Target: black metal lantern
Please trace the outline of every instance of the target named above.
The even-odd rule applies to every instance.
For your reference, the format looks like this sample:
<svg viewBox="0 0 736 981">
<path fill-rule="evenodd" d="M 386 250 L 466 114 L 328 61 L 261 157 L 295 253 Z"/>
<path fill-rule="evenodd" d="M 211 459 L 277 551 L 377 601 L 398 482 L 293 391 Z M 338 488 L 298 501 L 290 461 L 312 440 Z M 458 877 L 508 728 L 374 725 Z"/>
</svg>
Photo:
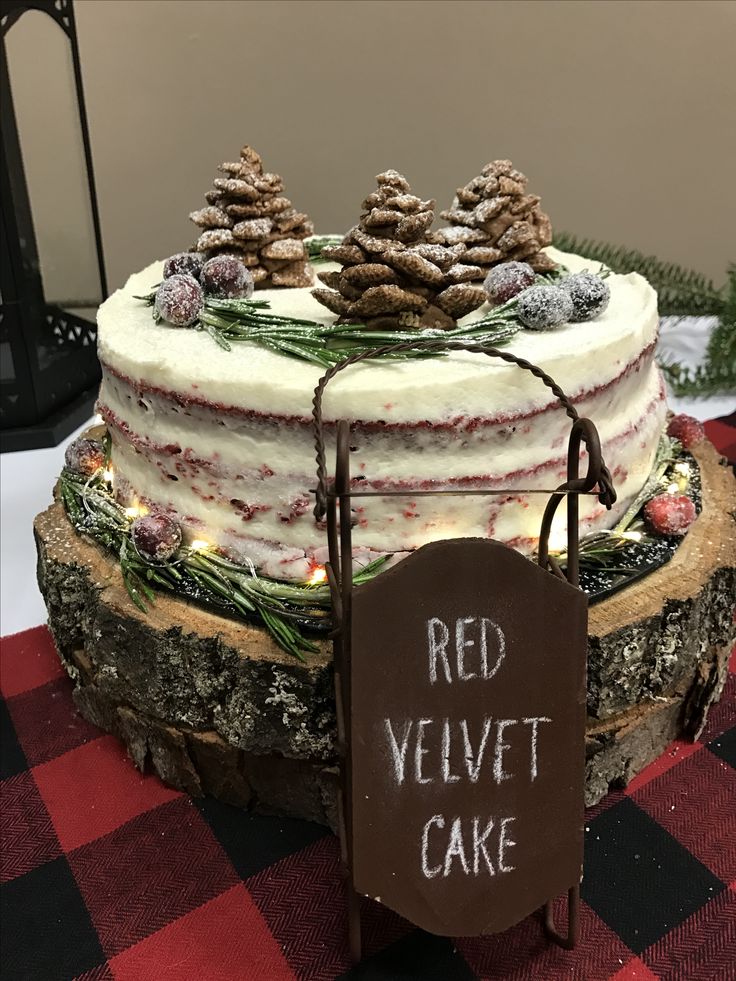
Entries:
<svg viewBox="0 0 736 981">
<path fill-rule="evenodd" d="M 3 152 L 1 176 L 2 229 L 0 335 L 0 444 L 3 451 L 55 445 L 91 415 L 101 372 L 96 355 L 94 311 L 107 293 L 99 218 L 72 0 L 0 0 L 0 88 Z M 33 74 L 44 53 L 21 48 L 8 36 L 14 28 L 25 39 L 25 34 L 16 27 L 24 14 L 37 11 L 49 16 L 59 28 L 51 27 L 53 45 L 62 47 L 61 56 L 70 67 L 68 92 L 62 96 L 63 79 L 55 79 L 55 91 L 38 85 Z M 29 163 L 34 155 L 25 153 L 24 127 L 19 128 L 18 97 L 26 80 L 26 108 L 39 133 L 35 148 L 42 160 L 31 175 L 49 200 L 42 200 L 44 221 L 32 212 L 33 193 L 29 194 Z M 64 187 L 45 183 L 58 180 L 63 163 L 72 177 L 76 199 L 85 206 L 88 244 L 82 248 L 66 233 L 76 225 L 68 222 L 64 208 L 74 211 Z M 73 152 L 64 154 L 48 132 L 48 119 L 74 139 Z M 67 98 L 72 122 L 67 127 L 50 104 L 56 98 Z M 38 232 L 64 212 L 61 228 L 46 236 L 40 251 Z M 87 285 L 79 286 L 73 273 L 87 261 Z M 31 26 L 45 29 L 46 17 L 40 25 L 30 17 Z M 61 256 L 50 263 L 43 262 L 47 254 Z M 21 75 L 17 93 L 12 87 Z"/>
</svg>

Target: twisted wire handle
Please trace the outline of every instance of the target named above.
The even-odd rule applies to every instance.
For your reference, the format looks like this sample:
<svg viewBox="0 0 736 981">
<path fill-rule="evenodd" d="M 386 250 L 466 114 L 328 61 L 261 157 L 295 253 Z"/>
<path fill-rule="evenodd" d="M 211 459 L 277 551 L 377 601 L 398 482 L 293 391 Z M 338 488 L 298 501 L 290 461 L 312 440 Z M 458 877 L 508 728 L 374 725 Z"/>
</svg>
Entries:
<svg viewBox="0 0 736 981">
<path fill-rule="evenodd" d="M 485 354 L 522 368 L 541 380 L 546 387 L 550 389 L 564 408 L 567 415 L 574 423 L 579 419 L 577 411 L 570 400 L 552 377 L 531 362 L 505 351 L 478 343 L 467 343 L 460 341 L 444 341 L 440 339 L 426 342 L 419 340 L 386 345 L 351 355 L 331 366 L 320 379 L 314 391 L 312 416 L 314 432 L 317 469 L 317 482 L 314 515 L 318 521 L 325 516 L 327 503 L 325 450 L 322 411 L 323 394 L 328 383 L 337 373 L 354 364 L 388 354 L 396 354 L 421 348 L 422 351 L 437 352 L 459 350 Z M 615 499 L 610 473 L 601 460 L 600 473 L 598 483 L 601 492 L 599 496 L 600 501 L 608 507 Z"/>
</svg>

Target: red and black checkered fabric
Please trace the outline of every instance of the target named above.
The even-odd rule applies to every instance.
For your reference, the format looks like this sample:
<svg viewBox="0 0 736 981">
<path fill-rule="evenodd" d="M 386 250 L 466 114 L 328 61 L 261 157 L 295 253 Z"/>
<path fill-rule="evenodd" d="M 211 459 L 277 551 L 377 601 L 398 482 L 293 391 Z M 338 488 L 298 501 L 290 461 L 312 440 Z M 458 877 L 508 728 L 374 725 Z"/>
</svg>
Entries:
<svg viewBox="0 0 736 981">
<path fill-rule="evenodd" d="M 367 958 L 351 970 L 346 943 L 346 915 L 336 839 L 320 827 L 306 822 L 250 814 L 208 798 L 196 800 L 166 787 L 154 776 L 139 774 L 117 741 L 80 718 L 47 630 L 41 627 L 4 639 L 0 662 L 2 901 L 2 975 L 5 980 L 46 981 L 77 978 L 89 981 L 224 981 L 228 979 L 379 979 L 553 981 L 557 979 L 636 981 L 736 981 L 736 653 L 723 695 L 698 743 L 676 742 L 623 791 L 612 793 L 587 815 L 580 945 L 570 953 L 545 942 L 535 916 L 498 936 L 450 940 L 426 935 L 378 905 L 366 901 L 362 917 Z M 722 450 L 728 446 L 721 433 L 710 431 Z"/>
</svg>

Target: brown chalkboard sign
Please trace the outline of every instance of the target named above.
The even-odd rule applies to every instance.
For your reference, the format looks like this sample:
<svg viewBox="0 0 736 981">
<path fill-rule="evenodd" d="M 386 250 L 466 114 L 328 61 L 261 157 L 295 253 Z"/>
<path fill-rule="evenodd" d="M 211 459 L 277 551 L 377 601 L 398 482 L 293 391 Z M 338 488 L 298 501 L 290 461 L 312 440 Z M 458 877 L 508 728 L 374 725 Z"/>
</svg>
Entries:
<svg viewBox="0 0 736 981">
<path fill-rule="evenodd" d="M 332 599 L 338 739 L 341 758 L 338 821 L 346 882 L 351 955 L 356 962 L 361 956 L 359 892 L 386 905 L 424 929 L 440 935 L 471 935 L 503 931 L 543 905 L 545 930 L 549 938 L 570 949 L 578 937 L 579 884 L 582 868 L 587 600 L 578 586 L 578 496 L 593 495 L 608 509 L 617 499 L 593 422 L 582 417 L 549 374 L 511 353 L 486 346 L 432 338 L 401 343 L 350 356 L 328 369 L 315 390 L 313 413 L 317 467 L 315 518 L 326 520 L 330 561 L 326 568 Z M 397 355 L 420 344 L 429 352 L 462 349 L 500 359 L 532 373 L 553 393 L 571 421 L 566 480 L 557 488 L 524 491 L 549 495 L 541 523 L 536 563 L 498 542 L 484 539 L 455 539 L 430 543 L 367 583 L 353 588 L 352 505 L 353 498 L 402 496 L 402 491 L 372 490 L 350 480 L 350 423 L 338 420 L 335 481 L 328 483 L 322 410 L 323 391 L 332 377 L 352 364 L 380 354 Z M 547 548 L 553 519 L 562 501 L 566 501 L 567 553 L 565 570 Z M 565 935 L 556 931 L 551 900 L 567 890 L 568 920 Z M 411 497 L 439 494 L 508 494 L 511 488 L 413 491 Z M 581 458 L 588 463 L 585 475 L 579 473 Z"/>
<path fill-rule="evenodd" d="M 501 932 L 579 882 L 581 876 L 587 602 L 584 594 L 505 546 L 491 540 L 461 539 L 430 544 L 353 593 L 350 688 L 351 810 L 352 871 L 355 890 L 377 900 L 428 931 L 446 936 Z"/>
</svg>

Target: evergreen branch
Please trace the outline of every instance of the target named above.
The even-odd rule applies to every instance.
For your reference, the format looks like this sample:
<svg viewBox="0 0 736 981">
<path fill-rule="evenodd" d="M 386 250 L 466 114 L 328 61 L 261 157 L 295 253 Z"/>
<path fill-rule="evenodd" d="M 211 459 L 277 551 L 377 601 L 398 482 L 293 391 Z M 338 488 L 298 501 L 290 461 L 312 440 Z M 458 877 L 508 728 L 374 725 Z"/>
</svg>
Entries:
<svg viewBox="0 0 736 981">
<path fill-rule="evenodd" d="M 426 351 L 426 343 L 444 339 L 493 346 L 503 345 L 520 330 L 522 325 L 516 312 L 517 303 L 515 299 L 492 309 L 477 321 L 445 330 L 437 328 L 373 330 L 360 323 L 338 324 L 276 314 L 270 308 L 270 301 L 263 299 L 220 299 L 206 295 L 200 317 L 191 327 L 207 333 L 222 349 L 229 351 L 233 342 L 251 342 L 281 354 L 312 363 L 326 369 L 348 356 L 371 352 L 374 348 L 415 342 L 412 347 L 397 354 L 383 354 L 384 359 L 415 359 L 446 356 L 446 351 Z M 315 252 L 342 239 L 328 236 L 312 239 L 309 244 Z M 553 281 L 568 272 L 563 266 L 539 277 L 539 281 Z M 154 308 L 155 288 L 150 293 L 136 298 Z"/>
<path fill-rule="evenodd" d="M 628 575 L 638 570 L 618 564 L 623 552 L 631 559 L 632 550 L 639 544 L 647 545 L 653 540 L 646 532 L 641 513 L 645 504 L 678 476 L 673 467 L 682 456 L 682 447 L 678 441 L 663 434 L 660 440 L 650 474 L 641 490 L 613 529 L 593 532 L 582 538 L 579 544 L 579 565 L 581 569 L 596 570 L 617 575 Z M 560 566 L 566 568 L 568 554 L 563 550 L 557 557 Z"/>
<path fill-rule="evenodd" d="M 303 661 L 304 654 L 318 652 L 317 646 L 303 634 L 303 628 L 323 628 L 329 625 L 331 612 L 330 588 L 323 582 L 299 582 L 274 579 L 259 574 L 251 561 L 241 566 L 212 549 L 183 545 L 169 563 L 148 562 L 136 549 L 131 536 L 132 518 L 115 500 L 102 468 L 87 478 L 65 468 L 59 479 L 59 495 L 71 524 L 78 533 L 87 535 L 117 556 L 124 584 L 132 603 L 145 614 L 155 601 L 155 589 L 160 589 L 213 606 L 247 621 L 260 620 L 280 648 Z M 584 536 L 579 545 L 580 567 L 617 575 L 626 575 L 639 570 L 622 564 L 620 559 L 631 560 L 638 543 L 646 545 L 653 541 L 645 535 L 639 516 L 643 505 L 677 474 L 672 468 L 681 454 L 680 443 L 664 436 L 658 448 L 651 474 L 645 486 L 614 528 Z M 389 556 L 382 556 L 355 570 L 352 583 L 357 586 L 368 582 L 384 569 Z M 557 560 L 564 568 L 567 555 L 563 552 L 557 555 Z M 642 531 L 629 532 L 634 521 Z"/>
<path fill-rule="evenodd" d="M 472 323 L 447 330 L 436 329 L 414 330 L 409 329 L 373 330 L 362 324 L 327 324 L 303 318 L 293 318 L 272 313 L 268 307 L 269 301 L 225 300 L 208 297 L 198 323 L 199 329 L 207 331 L 220 346 L 229 350 L 231 342 L 251 342 L 283 354 L 327 368 L 351 354 L 368 352 L 377 347 L 400 343 L 415 342 L 416 346 L 393 357 L 401 360 L 443 356 L 444 352 L 428 352 L 422 348 L 428 342 L 443 339 L 496 346 L 504 344 L 522 328 L 516 314 L 516 301 L 512 300 L 490 311 L 487 315 Z"/>
<path fill-rule="evenodd" d="M 573 252 L 602 263 L 614 272 L 623 273 L 636 271 L 646 278 L 657 291 L 660 314 L 664 316 L 717 316 L 720 323 L 712 330 L 704 362 L 693 370 L 678 363 L 664 363 L 660 365 L 675 395 L 696 397 L 736 393 L 736 266 L 729 266 L 726 286 L 719 290 L 707 276 L 673 263 L 668 263 L 640 252 L 576 237 L 564 232 L 555 234 L 554 245 L 561 250 Z"/>
<path fill-rule="evenodd" d="M 232 349 L 231 342 L 251 342 L 281 354 L 328 368 L 346 356 L 369 351 L 374 347 L 416 340 L 416 347 L 396 355 L 384 355 L 383 358 L 414 359 L 443 356 L 443 352 L 426 352 L 423 342 L 444 338 L 496 346 L 506 343 L 520 328 L 512 300 L 475 323 L 449 330 L 395 330 L 373 331 L 360 324 L 334 325 L 271 313 L 269 300 L 219 300 L 207 296 L 202 316 L 192 327 L 207 333 L 226 352 Z M 658 293 L 659 308 L 662 315 L 683 316 L 717 315 L 720 321 L 711 336 L 705 361 L 693 371 L 674 362 L 660 365 L 676 395 L 700 396 L 736 392 L 736 267 L 729 268 L 727 286 L 720 290 L 703 274 L 634 250 L 584 239 L 562 232 L 555 236 L 554 244 L 560 250 L 577 253 L 603 265 L 600 276 L 635 271 L 647 278 Z M 341 236 L 315 236 L 305 242 L 311 262 L 319 262 L 324 248 L 342 242 Z M 570 271 L 561 266 L 538 278 L 552 282 Z M 136 298 L 153 307 L 157 286 L 150 293 Z"/>
<path fill-rule="evenodd" d="M 736 351 L 732 350 L 730 354 L 730 362 L 717 362 L 713 364 L 707 361 L 693 369 L 682 365 L 676 362 L 660 363 L 661 368 L 674 394 L 681 397 L 700 398 L 732 394 L 736 393 Z M 736 330 L 732 328 L 735 337 Z"/>
<path fill-rule="evenodd" d="M 301 625 L 324 626 L 330 621 L 330 590 L 326 585 L 277 580 L 258 574 L 252 564 L 245 566 L 237 565 L 211 549 L 195 549 L 183 545 L 171 562 L 156 564 L 146 561 L 136 550 L 131 537 L 132 520 L 114 498 L 100 470 L 89 479 L 64 468 L 59 480 L 60 497 L 70 521 L 77 532 L 87 535 L 117 555 L 124 584 L 131 600 L 144 614 L 155 601 L 154 586 L 190 598 L 199 599 L 246 620 L 259 619 L 282 649 L 303 661 L 303 654 L 318 652 L 317 646 L 303 634 Z M 381 572 L 388 557 L 380 557 L 356 572 L 354 582 L 359 585 Z"/>
<path fill-rule="evenodd" d="M 313 264 L 330 261 L 322 257 L 322 250 L 327 247 L 336 246 L 341 244 L 343 240 L 343 236 L 337 235 L 329 235 L 327 236 L 313 236 L 305 241 L 305 245 L 309 261 Z"/>
<path fill-rule="evenodd" d="M 102 443 L 104 458 L 104 466 L 106 470 L 109 467 L 111 458 L 112 446 L 112 442 L 109 430 L 106 429 L 102 439 Z"/>
<path fill-rule="evenodd" d="M 586 239 L 580 239 L 568 233 L 555 233 L 553 245 L 564 252 L 572 252 L 601 263 L 616 273 L 624 274 L 635 271 L 645 277 L 657 291 L 660 315 L 719 315 L 724 307 L 723 290 L 717 289 L 709 278 L 698 272 L 635 250 Z"/>
<path fill-rule="evenodd" d="M 633 539 L 615 531 L 603 531 L 589 535 L 579 545 L 579 564 L 581 568 L 597 569 L 616 574 L 628 574 L 635 570 L 628 567 L 615 564 L 623 551 L 631 548 L 633 541 L 648 540 L 642 533 L 642 539 Z"/>
<path fill-rule="evenodd" d="M 634 535 L 613 529 L 590 533 L 579 541 L 578 560 L 580 569 L 596 570 L 616 574 L 629 574 L 636 570 L 618 564 L 621 554 L 626 550 L 632 549 L 638 544 L 650 542 L 651 538 L 642 531 Z M 563 551 L 555 556 L 561 568 L 567 568 L 567 552 Z"/>
<path fill-rule="evenodd" d="M 627 530 L 646 502 L 655 495 L 665 473 L 678 456 L 679 442 L 664 434 L 659 442 L 650 474 L 642 489 L 614 528 L 614 533 L 621 534 Z"/>
<path fill-rule="evenodd" d="M 676 363 L 665 363 L 661 366 L 675 394 L 682 396 L 700 397 L 709 395 L 728 394 L 736 393 L 736 264 L 729 267 L 726 287 L 724 291 L 724 302 L 719 321 L 711 333 L 704 361 L 693 370 Z"/>
</svg>

